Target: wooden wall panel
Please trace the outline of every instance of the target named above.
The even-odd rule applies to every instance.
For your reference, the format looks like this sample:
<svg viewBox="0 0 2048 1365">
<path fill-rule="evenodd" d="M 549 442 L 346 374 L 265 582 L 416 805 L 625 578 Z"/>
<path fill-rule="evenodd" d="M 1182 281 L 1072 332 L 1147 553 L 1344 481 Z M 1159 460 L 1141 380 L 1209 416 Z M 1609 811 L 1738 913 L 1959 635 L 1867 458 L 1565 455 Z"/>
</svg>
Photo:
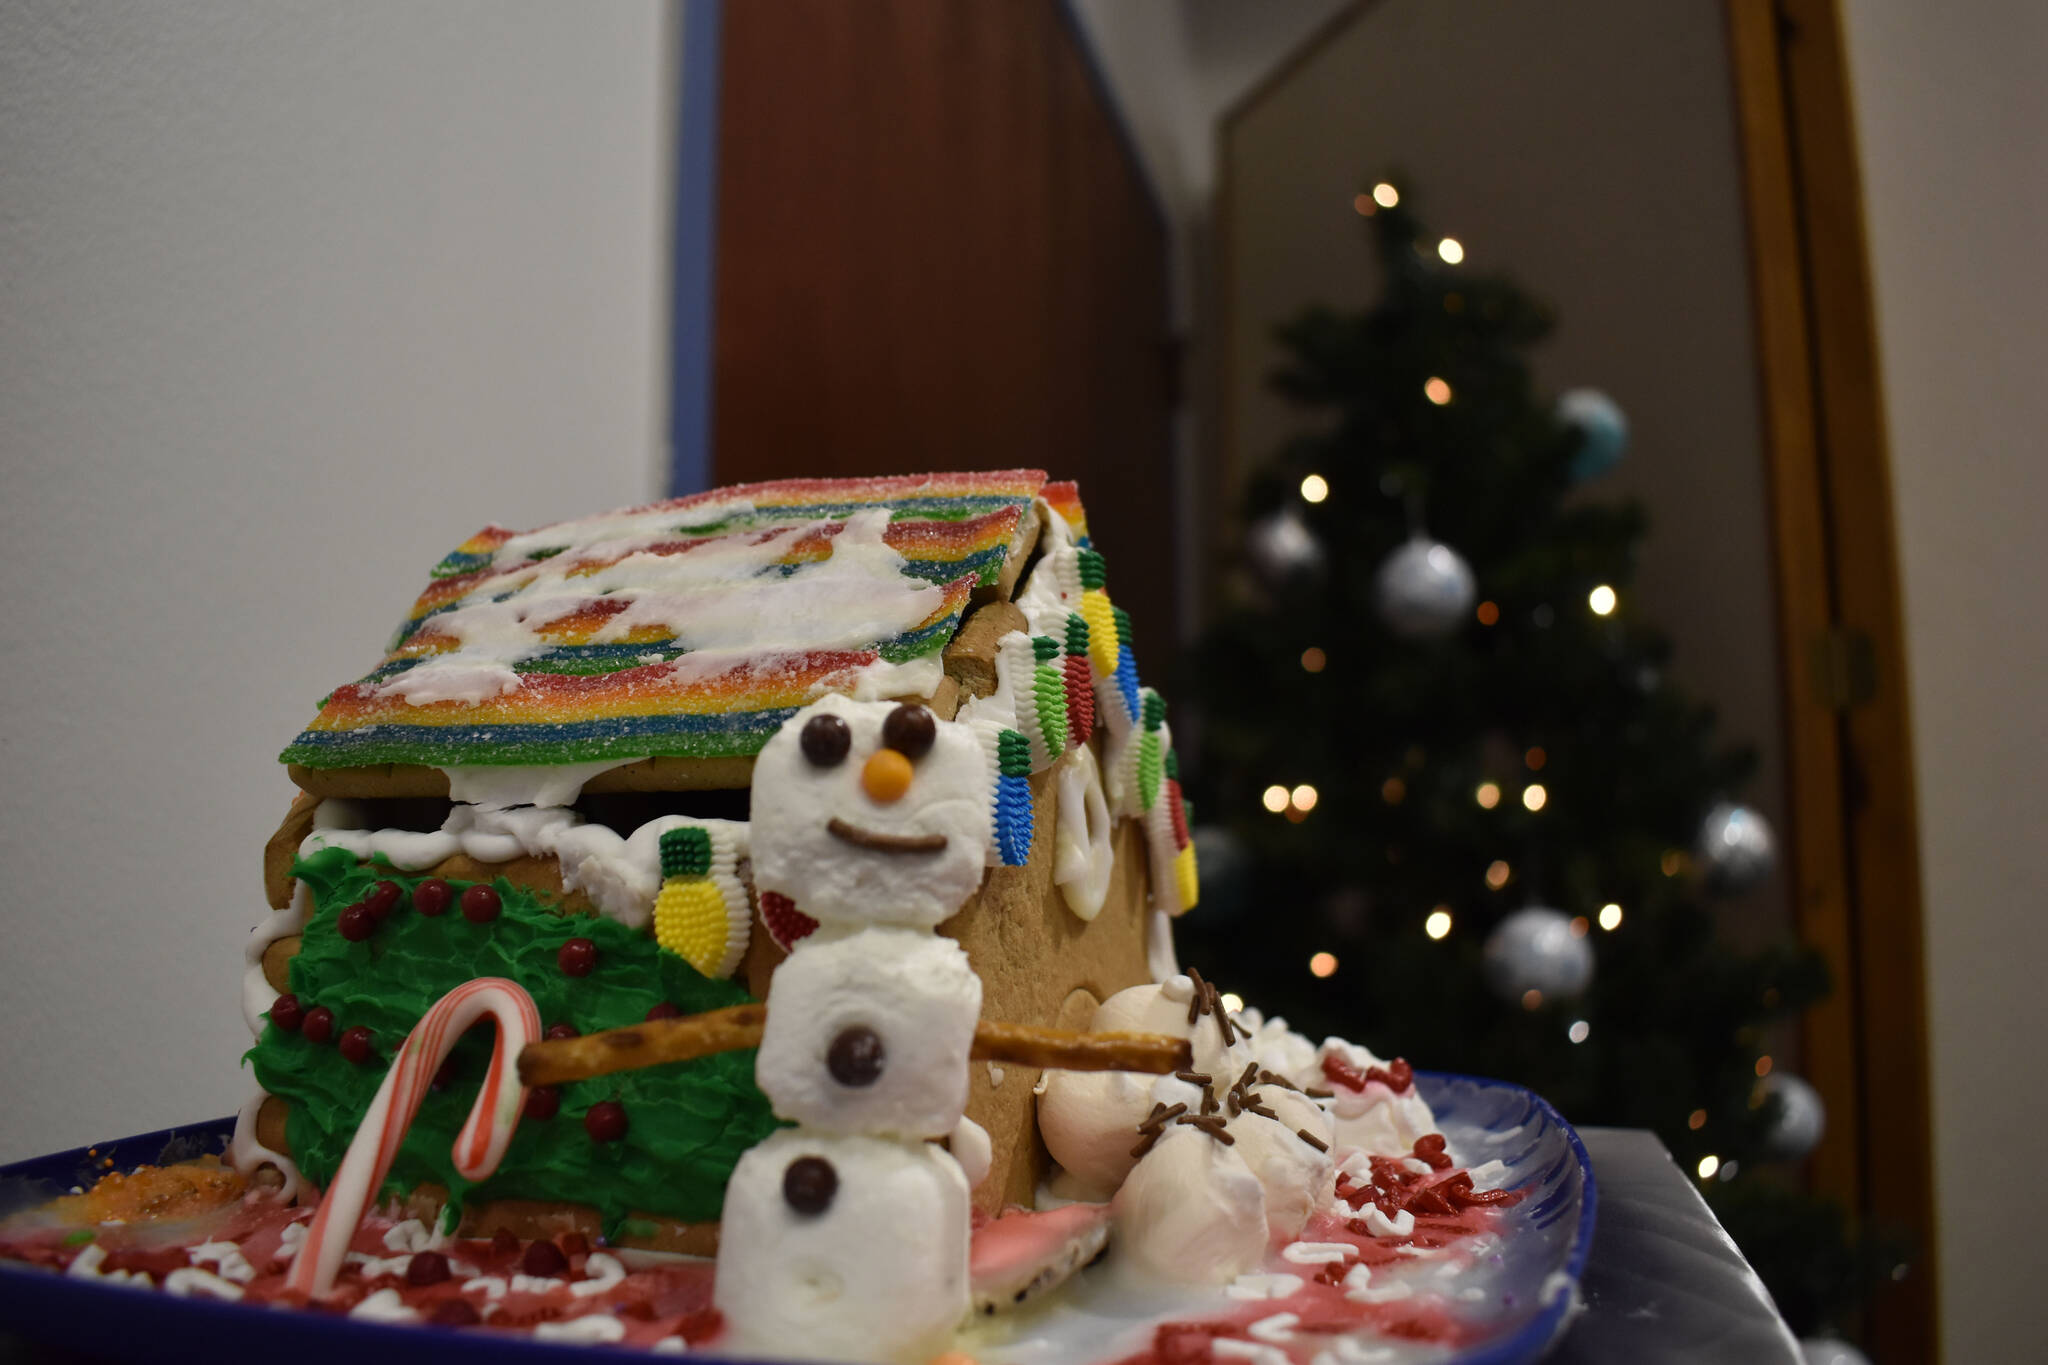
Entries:
<svg viewBox="0 0 2048 1365">
<path fill-rule="evenodd" d="M 711 466 L 716 480 L 1034 465 L 1080 481 L 1114 596 L 1134 617 L 1142 673 L 1164 682 L 1174 647 L 1166 232 L 1066 20 L 1053 0 L 958 4 L 943 0 L 782 0 L 725 7 L 720 107 Z"/>
</svg>

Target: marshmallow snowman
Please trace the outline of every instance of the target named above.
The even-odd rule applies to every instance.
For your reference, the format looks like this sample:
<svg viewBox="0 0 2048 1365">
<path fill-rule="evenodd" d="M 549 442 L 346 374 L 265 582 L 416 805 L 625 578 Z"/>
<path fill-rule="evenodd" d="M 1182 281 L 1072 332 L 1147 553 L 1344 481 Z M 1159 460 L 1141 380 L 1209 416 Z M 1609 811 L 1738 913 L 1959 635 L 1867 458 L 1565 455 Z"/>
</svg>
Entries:
<svg viewBox="0 0 2048 1365">
<path fill-rule="evenodd" d="M 987 1172 L 987 1137 L 963 1115 L 982 988 L 961 947 L 931 931 L 978 888 L 991 846 L 995 774 L 987 745 L 970 725 L 939 721 L 924 706 L 856 701 L 833 694 L 791 716 L 757 758 L 752 807 L 752 857 L 757 888 L 787 897 L 820 927 L 797 942 L 774 976 L 755 1076 L 778 1116 L 795 1122 L 745 1153 L 727 1187 L 714 1296 L 736 1352 L 798 1358 L 922 1360 L 943 1349 L 969 1310 L 970 1171 L 928 1139 L 949 1138 L 979 1177 Z"/>
</svg>

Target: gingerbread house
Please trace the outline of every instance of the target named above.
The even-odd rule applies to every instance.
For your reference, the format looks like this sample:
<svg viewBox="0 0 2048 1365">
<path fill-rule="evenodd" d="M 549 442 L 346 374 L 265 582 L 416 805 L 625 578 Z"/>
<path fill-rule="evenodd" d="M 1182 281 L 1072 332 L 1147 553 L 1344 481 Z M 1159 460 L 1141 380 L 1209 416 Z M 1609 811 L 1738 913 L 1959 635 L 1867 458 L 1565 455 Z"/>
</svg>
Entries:
<svg viewBox="0 0 2048 1365">
<path fill-rule="evenodd" d="M 265 852 L 270 917 L 251 936 L 244 993 L 258 1093 L 243 1110 L 232 1149 L 237 1165 L 287 1189 L 327 1182 L 408 1031 L 441 993 L 481 975 L 512 978 L 532 995 L 551 1030 L 587 1033 L 766 997 L 787 947 L 810 928 L 801 906 L 753 887 L 746 834 L 754 756 L 794 710 L 828 693 L 901 702 L 973 726 L 988 752 L 988 864 L 978 890 L 940 930 L 961 942 L 983 983 L 985 1018 L 1079 1029 L 1113 992 L 1172 972 L 1169 920 L 1195 902 L 1195 872 L 1163 701 L 1136 677 L 1129 620 L 1113 605 L 1075 488 L 1029 471 L 745 485 L 523 532 L 487 527 L 441 561 L 376 669 L 335 691 L 282 757 L 300 793 Z M 490 1040 L 472 1036 L 455 1051 L 398 1155 L 385 1191 L 422 1209 L 450 1207 L 470 1234 L 582 1231 L 628 1245 L 704 1253 L 713 1246 L 726 1177 L 741 1154 L 776 1126 L 743 1051 L 538 1090 L 498 1172 L 472 1187 L 452 1168 L 449 1143 L 467 1113 Z M 974 1070 L 968 1114 L 990 1133 L 995 1162 L 975 1198 L 986 1211 L 1029 1201 L 1049 1162 L 1033 1118 L 1034 1071 L 989 1065 Z"/>
</svg>

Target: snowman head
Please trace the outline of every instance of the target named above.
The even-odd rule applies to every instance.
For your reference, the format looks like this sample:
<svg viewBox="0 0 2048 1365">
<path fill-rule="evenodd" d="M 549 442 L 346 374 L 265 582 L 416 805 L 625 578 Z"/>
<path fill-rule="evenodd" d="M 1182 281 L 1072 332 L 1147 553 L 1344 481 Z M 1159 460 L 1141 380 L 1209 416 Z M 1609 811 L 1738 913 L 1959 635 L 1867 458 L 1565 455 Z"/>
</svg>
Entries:
<svg viewBox="0 0 2048 1365">
<path fill-rule="evenodd" d="M 969 1055 L 981 1006 L 982 985 L 957 942 L 921 930 L 881 926 L 846 933 L 827 928 L 803 941 L 774 974 L 755 1078 L 777 1114 L 812 1129 L 914 1138 L 945 1136 L 958 1124 L 967 1099 Z"/>
<path fill-rule="evenodd" d="M 751 855 L 757 888 L 789 897 L 803 913 L 826 924 L 884 923 L 930 927 L 950 917 L 980 885 L 992 830 L 994 770 L 987 750 L 970 726 L 938 720 L 928 708 L 913 703 L 859 702 L 833 693 L 792 715 L 761 750 L 754 771 L 750 820 Z"/>
</svg>

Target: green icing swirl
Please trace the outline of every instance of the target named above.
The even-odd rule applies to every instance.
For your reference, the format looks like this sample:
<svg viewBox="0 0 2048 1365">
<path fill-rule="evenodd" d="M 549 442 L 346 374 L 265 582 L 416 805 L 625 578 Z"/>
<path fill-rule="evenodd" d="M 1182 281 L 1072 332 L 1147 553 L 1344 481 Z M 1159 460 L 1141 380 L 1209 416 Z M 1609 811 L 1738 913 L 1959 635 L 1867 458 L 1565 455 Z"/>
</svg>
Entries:
<svg viewBox="0 0 2048 1365">
<path fill-rule="evenodd" d="M 313 893 L 315 909 L 289 970 L 291 988 L 307 1009 L 325 1005 L 335 1013 L 336 1033 L 361 1024 L 373 1033 L 375 1056 L 360 1066 L 347 1061 L 332 1042 L 321 1046 L 272 1025 L 247 1055 L 262 1088 L 289 1101 L 288 1140 L 301 1171 L 323 1187 L 330 1180 L 404 1037 L 440 995 L 477 976 L 500 976 L 516 981 L 533 996 L 544 1026 L 567 1022 L 584 1033 L 641 1022 L 654 1004 L 668 1000 L 688 1014 L 750 1000 L 734 982 L 707 979 L 650 937 L 608 918 L 562 914 L 533 892 L 497 879 L 503 913 L 491 923 L 471 924 L 454 904 L 439 918 L 419 915 L 410 894 L 419 881 L 384 865 L 365 865 L 344 849 L 326 849 L 296 863 L 294 873 Z M 427 1180 L 447 1186 L 456 1212 L 467 1198 L 560 1201 L 596 1206 L 611 1233 L 632 1209 L 696 1223 L 719 1218 L 725 1184 L 740 1155 L 779 1125 L 754 1080 L 751 1049 L 567 1084 L 555 1118 L 522 1121 L 496 1174 L 482 1183 L 467 1182 L 454 1169 L 450 1148 L 478 1090 L 495 1036 L 492 1027 L 476 1027 L 452 1051 L 452 1084 L 427 1095 L 388 1176 L 384 1193 L 396 1196 Z M 337 931 L 338 915 L 382 878 L 397 881 L 407 895 L 369 939 L 350 943 Z M 623 1102 L 630 1125 L 624 1139 L 593 1142 L 582 1125 L 584 1111 L 603 1099 Z M 568 977 L 556 964 L 562 942 L 587 937 L 598 945 L 598 967 L 585 978 Z M 457 897 L 470 883 L 451 881 Z"/>
</svg>

